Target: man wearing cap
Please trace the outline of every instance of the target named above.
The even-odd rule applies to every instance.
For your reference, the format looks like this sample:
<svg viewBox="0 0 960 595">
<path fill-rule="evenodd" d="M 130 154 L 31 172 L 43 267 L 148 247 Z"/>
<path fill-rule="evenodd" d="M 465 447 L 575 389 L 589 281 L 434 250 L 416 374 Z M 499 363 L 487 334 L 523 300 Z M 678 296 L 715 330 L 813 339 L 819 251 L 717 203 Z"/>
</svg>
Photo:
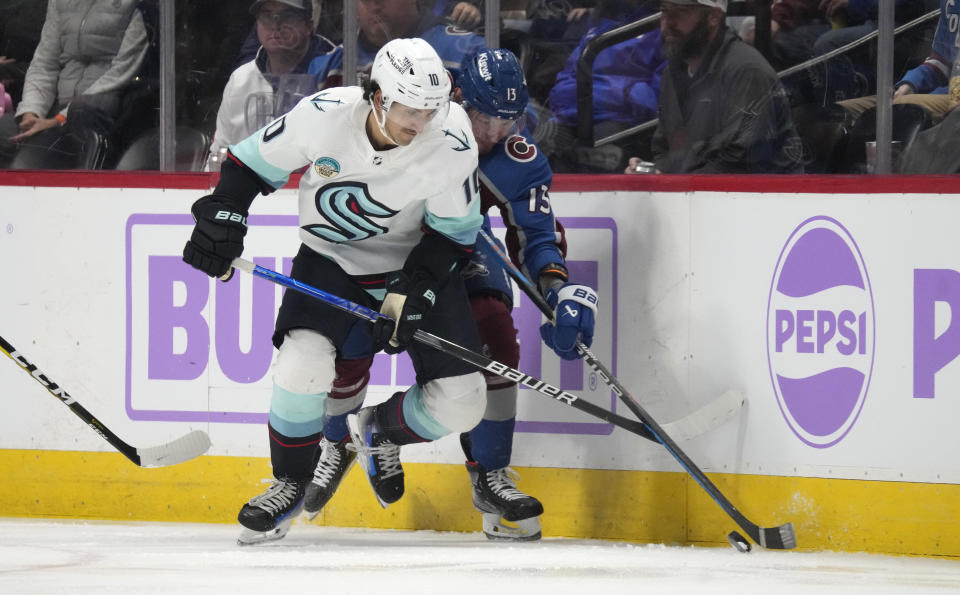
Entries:
<svg viewBox="0 0 960 595">
<path fill-rule="evenodd" d="M 307 68 L 314 58 L 333 49 L 333 44 L 327 39 L 313 32 L 312 0 L 257 0 L 252 3 L 250 11 L 256 18 L 256 32 L 260 45 L 255 58 L 234 70 L 225 87 L 217 118 L 217 126 L 206 169 L 218 169 L 220 157 L 229 145 L 236 143 L 292 107 L 298 99 L 317 91 L 316 77 L 307 74 Z"/>
<path fill-rule="evenodd" d="M 358 73 L 369 73 L 376 54 L 383 45 L 392 39 L 408 37 L 416 37 L 424 39 L 435 49 L 454 78 L 459 75 L 464 57 L 471 52 L 484 46 L 484 37 L 452 24 L 449 19 L 435 15 L 431 10 L 423 8 L 427 0 L 357 0 L 357 19 L 358 25 L 356 65 Z M 323 88 L 340 86 L 343 81 L 343 48 L 342 43 L 333 51 L 316 58 L 310 66 L 309 72 L 317 75 Z"/>
<path fill-rule="evenodd" d="M 663 47 L 668 63 L 662 77 L 658 100 L 660 118 L 651 144 L 657 170 L 663 173 L 800 173 L 801 144 L 790 118 L 789 103 L 784 90 L 773 70 L 759 52 L 741 40 L 725 23 L 727 0 L 671 0 L 662 2 L 660 28 Z"/>
</svg>

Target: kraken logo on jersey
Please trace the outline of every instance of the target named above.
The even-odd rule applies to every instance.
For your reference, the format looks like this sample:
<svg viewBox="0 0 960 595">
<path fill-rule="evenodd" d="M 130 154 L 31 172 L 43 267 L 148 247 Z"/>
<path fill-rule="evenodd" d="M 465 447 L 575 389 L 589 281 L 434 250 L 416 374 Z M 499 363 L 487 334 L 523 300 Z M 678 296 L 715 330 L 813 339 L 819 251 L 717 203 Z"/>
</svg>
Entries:
<svg viewBox="0 0 960 595">
<path fill-rule="evenodd" d="M 302 226 L 304 230 L 322 239 L 335 243 L 363 240 L 387 232 L 387 228 L 373 222 L 370 217 L 387 218 L 394 216 L 397 212 L 372 199 L 369 193 L 367 184 L 360 182 L 338 182 L 321 187 L 316 194 L 315 201 L 318 213 L 330 224 L 315 224 Z"/>
</svg>

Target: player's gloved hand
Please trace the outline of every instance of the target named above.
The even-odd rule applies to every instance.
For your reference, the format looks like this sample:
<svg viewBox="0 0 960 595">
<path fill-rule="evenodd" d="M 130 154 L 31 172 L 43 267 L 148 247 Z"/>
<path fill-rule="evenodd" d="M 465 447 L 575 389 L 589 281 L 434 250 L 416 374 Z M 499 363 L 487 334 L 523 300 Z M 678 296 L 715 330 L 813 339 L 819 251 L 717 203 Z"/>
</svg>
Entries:
<svg viewBox="0 0 960 595">
<path fill-rule="evenodd" d="M 232 261 L 243 253 L 243 239 L 247 231 L 247 211 L 225 199 L 215 195 L 207 195 L 196 201 L 192 206 L 191 210 L 196 223 L 190 239 L 186 244 L 183 251 L 183 261 L 213 277 L 228 280 L 233 272 L 231 265 Z"/>
<path fill-rule="evenodd" d="M 545 297 L 547 301 L 554 309 L 554 321 L 541 326 L 540 333 L 545 343 L 564 359 L 572 360 L 580 357 L 576 348 L 578 340 L 588 347 L 592 344 L 598 299 L 595 291 L 588 286 L 570 283 L 566 283 L 557 290 L 551 288 L 547 289 Z"/>
<path fill-rule="evenodd" d="M 415 333 L 422 325 L 429 311 L 433 307 L 436 297 L 436 290 L 433 283 L 425 279 L 411 280 L 402 271 L 388 275 L 386 286 L 387 293 L 382 304 L 380 312 L 391 319 L 381 318 L 375 321 L 372 332 L 374 340 L 380 344 L 385 345 L 384 350 L 388 353 L 400 353 L 411 342 Z"/>
</svg>

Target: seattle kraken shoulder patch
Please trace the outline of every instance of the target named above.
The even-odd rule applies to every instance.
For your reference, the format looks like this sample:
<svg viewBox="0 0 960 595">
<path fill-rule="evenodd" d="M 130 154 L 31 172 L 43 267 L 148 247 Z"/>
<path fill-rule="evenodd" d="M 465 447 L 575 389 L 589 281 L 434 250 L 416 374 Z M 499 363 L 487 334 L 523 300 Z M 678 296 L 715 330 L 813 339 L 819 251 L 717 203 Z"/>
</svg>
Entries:
<svg viewBox="0 0 960 595">
<path fill-rule="evenodd" d="M 337 176 L 341 170 L 340 164 L 335 159 L 328 157 L 322 157 L 315 160 L 313 166 L 316 173 L 325 178 L 331 178 Z"/>
</svg>

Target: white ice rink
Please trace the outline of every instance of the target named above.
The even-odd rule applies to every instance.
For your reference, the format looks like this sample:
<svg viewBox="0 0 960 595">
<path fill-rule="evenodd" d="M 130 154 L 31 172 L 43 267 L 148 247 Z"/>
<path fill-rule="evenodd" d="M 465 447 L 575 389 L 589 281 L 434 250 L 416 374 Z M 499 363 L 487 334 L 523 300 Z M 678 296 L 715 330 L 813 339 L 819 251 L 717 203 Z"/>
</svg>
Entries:
<svg viewBox="0 0 960 595">
<path fill-rule="evenodd" d="M 960 561 L 861 554 L 757 551 L 743 555 L 730 548 L 671 547 L 599 541 L 547 538 L 538 543 L 515 544 L 490 543 L 480 534 L 393 531 L 329 528 L 296 524 L 285 540 L 258 547 L 237 547 L 237 527 L 225 525 L 54 521 L 0 519 L 0 595 L 78 594 L 209 593 L 270 595 L 340 593 L 460 595 L 478 593 L 490 595 L 555 595 L 567 593 L 581 595 L 738 594 L 897 594 L 960 593 Z"/>
</svg>

